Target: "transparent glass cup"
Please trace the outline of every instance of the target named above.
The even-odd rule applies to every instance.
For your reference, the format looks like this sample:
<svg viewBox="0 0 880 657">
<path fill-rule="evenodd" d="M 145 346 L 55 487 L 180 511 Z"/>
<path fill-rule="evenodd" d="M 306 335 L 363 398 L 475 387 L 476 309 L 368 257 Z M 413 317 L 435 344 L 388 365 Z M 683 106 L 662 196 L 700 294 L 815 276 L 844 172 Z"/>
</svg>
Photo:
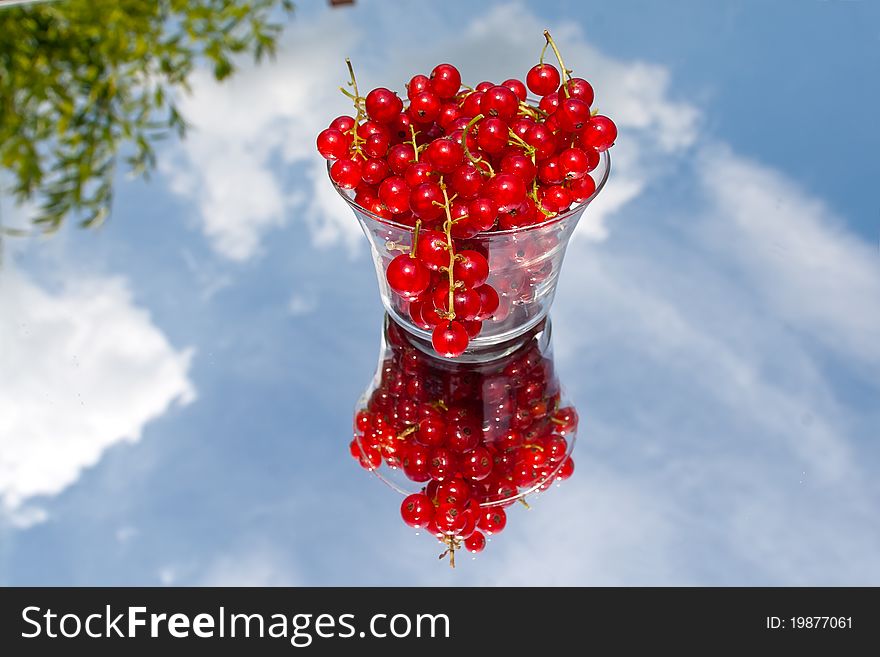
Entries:
<svg viewBox="0 0 880 657">
<path fill-rule="evenodd" d="M 542 321 L 524 334 L 517 347 L 502 357 L 476 363 L 444 358 L 420 351 L 411 336 L 386 315 L 376 373 L 356 405 L 353 422 L 354 438 L 348 448 L 361 465 L 404 496 L 425 490 L 434 498 L 436 486 L 449 479 L 463 478 L 476 507 L 508 506 L 569 476 L 574 468 L 571 456 L 577 434 L 578 414 L 566 396 L 557 375 L 552 350 L 550 320 Z"/>
<path fill-rule="evenodd" d="M 484 321 L 479 335 L 471 339 L 468 349 L 459 359 L 474 361 L 504 355 L 499 351 L 500 345 L 515 346 L 511 341 L 523 335 L 546 317 L 552 303 L 568 242 L 578 222 L 589 205 L 603 189 L 610 172 L 610 158 L 607 152 L 602 152 L 597 168 L 590 173 L 596 184 L 596 190 L 588 199 L 562 214 L 535 225 L 510 230 L 482 233 L 470 238 L 455 240 L 456 252 L 471 248 L 487 255 L 490 272 L 487 282 L 499 293 L 499 307 L 492 318 Z M 387 282 L 385 272 L 390 262 L 413 243 L 413 226 L 399 223 L 379 216 L 356 204 L 353 193 L 334 185 L 340 195 L 349 203 L 370 243 L 382 302 L 387 312 L 395 322 L 417 339 L 416 345 L 427 351 L 431 351 L 431 332 L 417 325 L 409 313 L 409 302 L 392 291 Z"/>
</svg>

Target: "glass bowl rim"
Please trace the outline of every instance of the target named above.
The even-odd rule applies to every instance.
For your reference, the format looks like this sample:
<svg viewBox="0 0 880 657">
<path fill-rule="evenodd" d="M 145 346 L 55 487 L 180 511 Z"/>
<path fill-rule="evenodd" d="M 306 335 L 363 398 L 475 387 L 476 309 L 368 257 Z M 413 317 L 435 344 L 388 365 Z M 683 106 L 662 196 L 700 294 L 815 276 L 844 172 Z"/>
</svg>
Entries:
<svg viewBox="0 0 880 657">
<path fill-rule="evenodd" d="M 501 231 L 482 232 L 471 239 L 482 239 L 522 234 L 549 226 L 579 214 L 594 200 L 604 187 L 609 177 L 611 169 L 611 159 L 608 150 L 599 153 L 600 159 L 604 160 L 605 166 L 604 174 L 591 195 L 585 200 L 562 214 L 551 217 L 539 223 Z M 347 194 L 347 190 L 341 188 L 331 179 L 329 174 L 333 161 L 329 159 L 326 164 L 328 177 L 336 192 L 351 206 L 354 211 L 370 218 L 374 221 L 393 228 L 406 231 L 413 231 L 413 226 L 406 224 L 399 223 L 391 219 L 384 218 L 359 205 Z"/>
</svg>

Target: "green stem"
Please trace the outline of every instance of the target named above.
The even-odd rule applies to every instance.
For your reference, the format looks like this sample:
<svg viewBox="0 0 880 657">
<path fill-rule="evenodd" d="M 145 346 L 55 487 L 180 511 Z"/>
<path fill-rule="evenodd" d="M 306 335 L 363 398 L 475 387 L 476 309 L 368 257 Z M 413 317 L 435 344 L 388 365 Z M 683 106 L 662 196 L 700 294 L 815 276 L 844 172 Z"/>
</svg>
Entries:
<svg viewBox="0 0 880 657">
<path fill-rule="evenodd" d="M 570 95 L 567 82 L 570 78 L 569 72 L 565 65 L 561 55 L 548 30 L 544 29 L 544 34 L 546 41 L 545 50 L 548 44 L 554 52 L 562 70 L 562 86 L 567 99 Z"/>
<path fill-rule="evenodd" d="M 444 223 L 444 230 L 447 240 L 447 248 L 449 252 L 448 278 L 449 284 L 449 292 L 447 320 L 455 319 L 454 304 L 454 294 L 455 284 L 453 270 L 455 259 L 455 254 L 451 232 L 453 221 L 451 216 L 450 203 L 445 183 L 441 176 L 440 185 L 444 198 L 444 207 L 446 215 L 446 220 Z"/>
<path fill-rule="evenodd" d="M 413 125 L 410 124 L 411 137 L 411 141 L 414 151 L 415 162 L 418 162 L 419 148 L 416 142 L 416 131 Z"/>
<path fill-rule="evenodd" d="M 412 246 L 410 252 L 410 258 L 416 258 L 417 245 L 421 226 L 421 219 L 417 219 L 414 229 L 413 236 Z"/>
<path fill-rule="evenodd" d="M 472 118 L 463 131 L 461 141 L 462 147 L 465 155 L 482 173 L 486 173 L 480 166 L 481 163 L 485 165 L 488 169 L 490 176 L 494 176 L 494 171 L 491 165 L 486 161 L 481 158 L 475 157 L 470 151 L 467 144 L 467 137 L 471 129 L 476 123 L 484 118 L 483 114 L 478 114 L 476 117 Z"/>
<path fill-rule="evenodd" d="M 367 156 L 363 152 L 361 148 L 361 143 L 366 141 L 358 135 L 357 130 L 365 115 L 364 109 L 360 106 L 363 99 L 359 94 L 355 73 L 350 58 L 346 57 L 345 60 L 350 76 L 349 86 L 353 87 L 354 93 L 353 95 L 340 86 L 340 90 L 347 96 L 353 99 L 353 103 L 356 111 L 356 120 L 350 131 L 352 138 L 352 145 L 356 153 L 366 160 Z"/>
</svg>

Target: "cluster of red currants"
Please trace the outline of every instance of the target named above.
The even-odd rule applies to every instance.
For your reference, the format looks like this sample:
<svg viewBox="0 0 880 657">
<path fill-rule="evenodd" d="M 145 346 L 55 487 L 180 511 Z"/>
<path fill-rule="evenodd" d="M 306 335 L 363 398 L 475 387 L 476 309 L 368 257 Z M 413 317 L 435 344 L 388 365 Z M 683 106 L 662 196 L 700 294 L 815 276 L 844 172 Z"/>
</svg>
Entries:
<svg viewBox="0 0 880 657">
<path fill-rule="evenodd" d="M 377 384 L 364 407 L 355 416 L 355 436 L 350 445 L 350 453 L 369 471 L 385 466 L 400 470 L 410 480 L 424 485 L 420 491 L 405 498 L 400 509 L 404 521 L 412 527 L 425 529 L 445 544 L 451 559 L 460 546 L 476 553 L 485 548 L 486 536 L 500 532 L 506 525 L 505 508 L 534 490 L 542 490 L 572 475 L 575 465 L 569 454 L 572 436 L 577 430 L 578 415 L 573 407 L 560 407 L 560 389 L 551 359 L 542 354 L 535 338 L 509 356 L 482 365 L 453 364 L 428 356 L 411 345 L 397 325 L 389 322 L 387 332 L 390 354 L 383 362 Z"/>
<path fill-rule="evenodd" d="M 354 101 L 357 117 L 339 116 L 317 138 L 318 152 L 332 163 L 329 176 L 340 189 L 353 190 L 355 203 L 379 217 L 412 227 L 412 242 L 387 266 L 386 277 L 391 290 L 410 302 L 409 311 L 415 324 L 431 332 L 435 351 L 449 358 L 459 356 L 481 331 L 483 321 L 492 320 L 498 306 L 498 292 L 486 283 L 489 270 L 487 254 L 460 248 L 460 241 L 485 233 L 518 229 L 540 224 L 589 199 L 597 187 L 590 173 L 599 165 L 600 153 L 613 145 L 618 132 L 612 120 L 591 110 L 594 90 L 586 79 L 572 77 L 549 33 L 544 31 L 546 42 L 537 65 L 529 70 L 524 81 L 510 78 L 499 84 L 484 81 L 472 88 L 463 86 L 459 71 L 451 64 L 436 65 L 430 76 L 416 75 L 407 83 L 407 104 L 388 88 L 377 88 L 361 96 L 349 61 L 352 91 L 341 89 Z M 543 60 L 548 45 L 553 49 L 562 70 Z M 530 102 L 528 91 L 541 98 Z"/>
</svg>

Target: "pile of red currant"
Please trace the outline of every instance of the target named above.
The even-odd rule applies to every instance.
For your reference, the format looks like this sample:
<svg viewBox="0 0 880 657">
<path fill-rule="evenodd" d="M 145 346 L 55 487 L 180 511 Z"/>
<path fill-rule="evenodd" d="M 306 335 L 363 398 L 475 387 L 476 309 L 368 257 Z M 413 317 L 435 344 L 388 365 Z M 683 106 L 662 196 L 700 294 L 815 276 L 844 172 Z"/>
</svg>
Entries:
<svg viewBox="0 0 880 657">
<path fill-rule="evenodd" d="M 428 356 L 412 345 L 400 327 L 390 321 L 387 327 L 388 357 L 383 361 L 376 384 L 364 408 L 355 414 L 355 436 L 349 450 L 364 468 L 372 471 L 384 466 L 401 472 L 412 482 L 423 484 L 422 490 L 405 497 L 400 511 L 405 524 L 428 531 L 444 544 L 453 566 L 455 551 L 462 547 L 474 553 L 484 550 L 487 536 L 501 532 L 508 521 L 504 509 L 534 490 L 542 490 L 572 475 L 575 465 L 568 452 L 579 419 L 573 406 L 560 407 L 560 390 L 552 359 L 542 354 L 537 338 L 544 325 L 534 330 L 530 340 L 511 355 L 480 365 L 453 363 Z"/>
<path fill-rule="evenodd" d="M 414 75 L 407 85 L 407 104 L 388 88 L 377 88 L 361 97 L 350 61 L 351 91 L 341 88 L 353 101 L 357 116 L 338 116 L 317 138 L 318 152 L 332 163 L 329 176 L 338 187 L 352 191 L 355 203 L 377 216 L 412 228 L 412 242 L 386 266 L 386 279 L 392 291 L 409 302 L 409 312 L 414 324 L 432 332 L 432 342 L 437 353 L 450 358 L 460 355 L 481 331 L 483 322 L 495 319 L 500 296 L 486 281 L 489 274 L 489 253 L 463 247 L 463 241 L 480 234 L 519 229 L 541 224 L 590 199 L 597 187 L 590 173 L 599 165 L 600 153 L 613 145 L 618 132 L 612 120 L 591 110 L 594 90 L 584 78 L 572 77 L 548 31 L 538 63 L 528 71 L 524 82 L 511 78 L 498 85 L 484 80 L 473 88 L 463 85 L 459 71 L 451 64 L 436 65 L 430 76 Z M 561 68 L 543 61 L 548 45 L 555 54 Z M 541 100 L 532 102 L 526 94 L 530 91 Z"/>
</svg>

